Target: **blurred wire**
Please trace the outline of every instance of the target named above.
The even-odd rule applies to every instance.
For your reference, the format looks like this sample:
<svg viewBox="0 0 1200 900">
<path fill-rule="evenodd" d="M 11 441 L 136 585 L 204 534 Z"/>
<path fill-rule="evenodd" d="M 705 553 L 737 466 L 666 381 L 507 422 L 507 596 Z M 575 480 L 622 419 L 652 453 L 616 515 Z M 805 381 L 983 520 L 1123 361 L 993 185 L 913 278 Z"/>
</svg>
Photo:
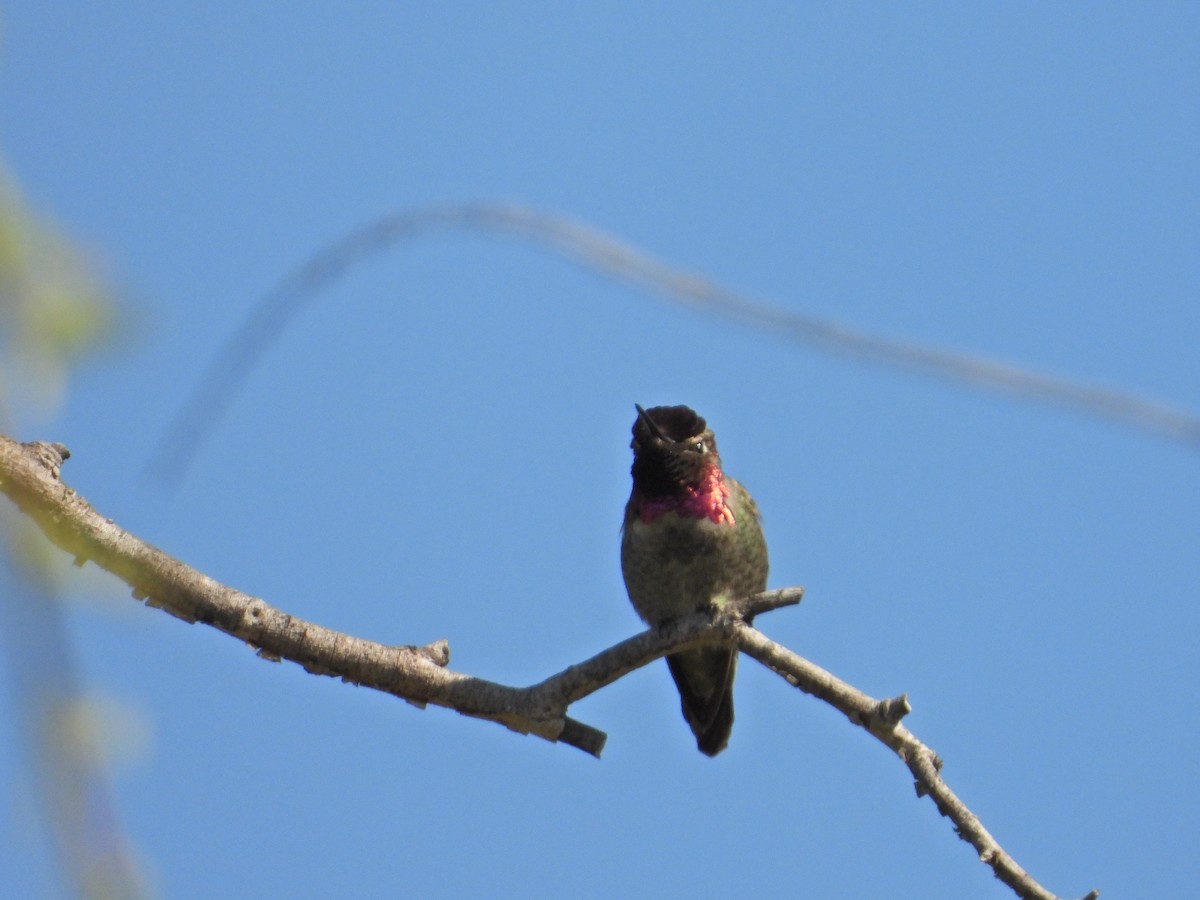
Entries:
<svg viewBox="0 0 1200 900">
<path fill-rule="evenodd" d="M 940 379 L 1058 405 L 1194 446 L 1200 446 L 1200 415 L 1142 396 L 1041 373 L 1008 362 L 930 345 L 879 336 L 827 319 L 775 307 L 714 283 L 693 272 L 668 265 L 630 245 L 578 221 L 512 205 L 483 203 L 432 207 L 387 217 L 362 227 L 313 255 L 258 303 L 236 333 L 221 348 L 174 420 L 168 424 L 147 469 L 166 483 L 177 483 L 266 348 L 318 290 L 360 260 L 399 242 L 439 228 L 458 228 L 522 237 L 543 248 L 566 254 L 603 273 L 660 293 L 682 305 L 821 348 L 893 368 L 922 373 Z"/>
</svg>

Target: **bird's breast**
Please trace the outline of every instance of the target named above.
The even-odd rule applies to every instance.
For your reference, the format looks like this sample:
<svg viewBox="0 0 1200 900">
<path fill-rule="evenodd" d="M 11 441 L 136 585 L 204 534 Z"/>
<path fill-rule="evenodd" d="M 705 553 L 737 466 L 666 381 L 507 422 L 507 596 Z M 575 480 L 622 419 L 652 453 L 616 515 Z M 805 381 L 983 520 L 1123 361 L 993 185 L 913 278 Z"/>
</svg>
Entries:
<svg viewBox="0 0 1200 900">
<path fill-rule="evenodd" d="M 628 593 L 635 610 L 650 625 L 692 614 L 709 608 L 713 602 L 731 593 L 729 555 L 734 548 L 734 527 L 710 520 L 668 512 L 649 522 L 634 517 L 626 523 L 621 549 L 622 569 Z"/>
</svg>

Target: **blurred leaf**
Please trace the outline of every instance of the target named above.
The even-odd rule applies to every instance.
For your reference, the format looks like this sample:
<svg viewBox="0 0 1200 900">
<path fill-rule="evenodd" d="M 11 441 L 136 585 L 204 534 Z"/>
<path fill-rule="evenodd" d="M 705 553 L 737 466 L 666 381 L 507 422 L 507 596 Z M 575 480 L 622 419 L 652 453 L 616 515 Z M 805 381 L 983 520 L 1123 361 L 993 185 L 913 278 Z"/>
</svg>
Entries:
<svg viewBox="0 0 1200 900">
<path fill-rule="evenodd" d="M 112 341 L 116 316 L 114 303 L 95 272 L 96 267 L 49 222 L 32 211 L 25 204 L 11 178 L 0 163 L 0 344 L 5 354 L 0 369 L 0 404 L 11 410 L 16 400 L 33 405 L 44 416 L 60 405 L 66 390 L 68 365 Z"/>
</svg>

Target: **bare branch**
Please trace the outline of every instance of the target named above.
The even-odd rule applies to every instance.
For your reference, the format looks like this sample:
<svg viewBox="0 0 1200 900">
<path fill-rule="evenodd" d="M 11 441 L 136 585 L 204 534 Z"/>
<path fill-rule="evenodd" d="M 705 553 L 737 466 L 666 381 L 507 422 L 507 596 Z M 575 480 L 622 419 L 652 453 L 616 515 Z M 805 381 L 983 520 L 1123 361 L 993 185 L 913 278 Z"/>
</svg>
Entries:
<svg viewBox="0 0 1200 900">
<path fill-rule="evenodd" d="M 747 623 L 753 616 L 800 602 L 803 588 L 789 588 L 757 594 L 725 605 L 715 615 L 699 614 L 633 636 L 528 688 L 511 687 L 449 670 L 450 645 L 443 640 L 420 646 L 389 646 L 343 634 L 289 615 L 258 599 L 221 584 L 128 533 L 102 516 L 59 479 L 61 463 L 70 455 L 61 444 L 20 444 L 0 435 L 0 488 L 60 547 L 73 555 L 77 565 L 90 560 L 130 584 L 133 596 L 188 622 L 204 622 L 251 645 L 264 660 L 293 660 L 311 673 L 340 677 L 344 681 L 389 693 L 422 707 L 430 703 L 601 755 L 605 733 L 565 715 L 570 705 L 667 653 L 712 642 L 731 642 L 800 689 L 829 703 L 899 754 L 914 775 L 919 796 L 928 794 L 1001 881 L 1027 900 L 1057 900 L 1015 862 L 940 778 L 941 760 L 899 723 L 911 709 L 906 696 L 877 701 L 767 638 Z"/>
<path fill-rule="evenodd" d="M 911 709 L 906 695 L 887 700 L 877 700 L 856 689 L 825 670 L 771 640 L 750 626 L 742 624 L 736 628 L 736 638 L 740 649 L 783 677 L 792 685 L 838 709 L 853 723 L 861 726 L 898 754 L 915 777 L 918 796 L 930 795 L 942 815 L 951 819 L 958 835 L 976 849 L 981 860 L 992 868 L 995 876 L 1024 900 L 1060 900 L 1039 884 L 1005 852 L 980 821 L 952 791 L 941 777 L 942 761 L 933 750 L 918 740 L 900 721 Z M 1083 900 L 1095 900 L 1100 894 L 1094 889 Z"/>
<path fill-rule="evenodd" d="M 225 586 L 131 535 L 101 515 L 59 479 L 59 467 L 68 454 L 59 444 L 20 444 L 0 436 L 0 487 L 56 544 L 74 556 L 77 565 L 90 560 L 130 584 L 133 596 L 188 622 L 203 622 L 246 642 L 266 660 L 293 660 L 311 673 L 337 676 L 348 682 L 387 692 L 421 706 L 432 703 L 472 716 L 499 722 L 515 730 L 569 743 L 597 756 L 606 740 L 602 731 L 567 719 L 564 706 L 534 707 L 530 692 L 448 670 L 449 648 L 445 640 L 424 646 L 390 646 L 349 636 L 291 616 L 257 598 Z"/>
<path fill-rule="evenodd" d="M 130 584 L 134 597 L 188 622 L 203 622 L 249 644 L 264 660 L 293 660 L 311 673 L 338 677 L 347 682 L 387 692 L 419 706 L 431 704 L 506 725 L 510 729 L 575 746 L 598 757 L 607 738 L 602 731 L 566 716 L 567 707 L 630 671 L 682 647 L 731 637 L 729 622 L 717 623 L 702 614 L 676 623 L 670 628 L 643 632 L 530 688 L 511 687 L 448 669 L 450 650 L 445 640 L 422 646 L 390 646 L 346 635 L 287 614 L 264 601 L 217 582 L 132 535 L 98 513 L 59 478 L 59 469 L 70 453 L 60 444 L 39 443 L 21 444 L 0 435 L 0 487 L 57 545 L 72 555 L 78 566 L 90 560 Z M 744 608 L 756 613 L 798 601 L 798 591 L 791 589 L 747 598 Z"/>
<path fill-rule="evenodd" d="M 148 467 L 167 481 L 174 481 L 184 472 L 207 430 L 217 421 L 263 351 L 318 290 L 356 262 L 387 247 L 437 229 L 456 228 L 523 238 L 538 246 L 572 257 L 590 268 L 656 292 L 686 306 L 739 321 L 748 326 L 867 361 L 1024 398 L 1052 403 L 1200 447 L 1200 416 L 1190 411 L 1142 396 L 1040 372 L 1016 364 L 963 351 L 873 334 L 836 321 L 777 307 L 719 285 L 694 272 L 664 263 L 635 247 L 582 222 L 511 204 L 476 203 L 429 207 L 386 217 L 361 227 L 316 253 L 265 296 L 214 358 L 182 410 L 167 429 Z"/>
</svg>

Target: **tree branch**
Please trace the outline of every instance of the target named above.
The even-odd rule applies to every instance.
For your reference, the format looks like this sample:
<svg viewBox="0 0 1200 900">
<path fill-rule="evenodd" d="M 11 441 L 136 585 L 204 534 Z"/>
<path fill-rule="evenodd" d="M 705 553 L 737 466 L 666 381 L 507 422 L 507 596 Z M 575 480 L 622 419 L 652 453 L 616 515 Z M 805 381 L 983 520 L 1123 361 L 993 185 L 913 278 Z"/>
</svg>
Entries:
<svg viewBox="0 0 1200 900">
<path fill-rule="evenodd" d="M 702 614 L 676 623 L 670 628 L 641 633 L 532 687 L 512 687 L 449 670 L 450 649 L 445 639 L 422 646 L 391 646 L 347 635 L 287 614 L 264 601 L 217 582 L 121 529 L 59 480 L 59 471 L 69 452 L 60 444 L 21 444 L 0 435 L 0 488 L 60 547 L 73 555 L 78 566 L 90 560 L 130 584 L 134 597 L 190 623 L 203 622 L 249 644 L 263 659 L 295 661 L 311 673 L 340 677 L 343 681 L 389 693 L 419 706 L 434 704 L 477 718 L 498 722 L 514 730 L 571 745 L 599 757 L 607 737 L 602 731 L 566 716 L 566 707 L 631 671 L 680 648 L 732 637 L 727 627 Z M 745 608 L 754 612 L 798 602 L 801 592 L 790 588 L 747 599 Z"/>
<path fill-rule="evenodd" d="M 933 750 L 918 740 L 900 721 L 912 710 L 906 694 L 886 700 L 874 699 L 818 666 L 776 643 L 749 626 L 741 625 L 735 629 L 739 649 L 774 671 L 794 686 L 838 709 L 854 724 L 861 726 L 899 755 L 915 778 L 918 796 L 930 795 L 942 815 L 951 819 L 959 836 L 975 848 L 982 862 L 990 866 L 998 879 L 1008 886 L 1023 900 L 1059 900 L 1056 896 L 1041 886 L 1005 852 L 980 821 L 951 790 L 940 776 L 943 762 Z M 1097 900 L 1100 891 L 1092 890 L 1083 900 Z"/>
<path fill-rule="evenodd" d="M 607 736 L 602 731 L 566 716 L 568 706 L 667 653 L 712 642 L 731 642 L 800 689 L 832 705 L 899 754 L 916 779 L 918 795 L 928 794 L 1001 881 L 1027 900 L 1057 900 L 1011 858 L 940 778 L 941 760 L 899 722 L 911 710 L 906 696 L 877 701 L 766 637 L 747 623 L 756 615 L 801 602 L 803 588 L 789 588 L 757 594 L 726 605 L 715 615 L 699 614 L 633 636 L 530 687 L 511 687 L 449 670 L 449 645 L 444 639 L 421 646 L 391 646 L 357 638 L 293 617 L 258 599 L 217 582 L 137 538 L 99 514 L 60 479 L 60 467 L 70 453 L 61 444 L 19 443 L 0 435 L 0 489 L 60 547 L 73 555 L 78 566 L 90 560 L 130 584 L 134 597 L 188 622 L 203 622 L 246 642 L 265 660 L 291 659 L 309 671 L 392 694 L 419 706 L 432 704 L 600 755 Z M 1095 890 L 1085 900 L 1099 897 Z"/>
</svg>

